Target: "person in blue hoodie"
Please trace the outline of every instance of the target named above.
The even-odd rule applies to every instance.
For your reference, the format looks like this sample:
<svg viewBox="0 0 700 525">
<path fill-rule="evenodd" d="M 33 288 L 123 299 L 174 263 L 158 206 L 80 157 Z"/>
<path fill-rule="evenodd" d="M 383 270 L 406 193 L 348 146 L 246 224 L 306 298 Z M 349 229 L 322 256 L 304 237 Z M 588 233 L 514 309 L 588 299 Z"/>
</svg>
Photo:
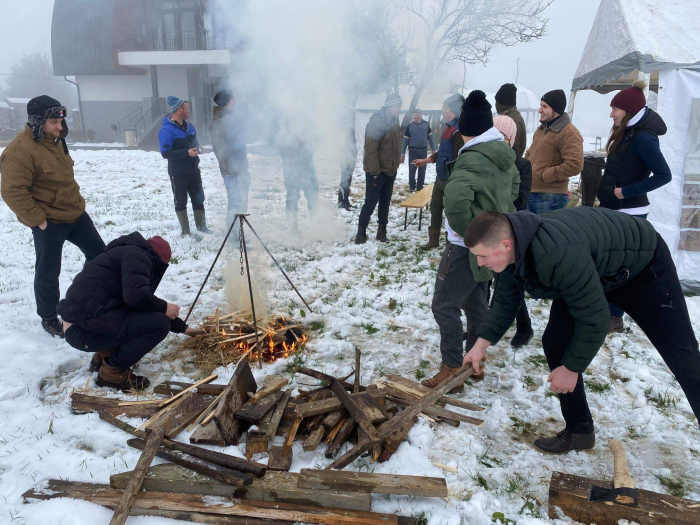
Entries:
<svg viewBox="0 0 700 525">
<path fill-rule="evenodd" d="M 195 127 L 186 120 L 189 115 L 189 106 L 187 101 L 177 97 L 169 96 L 166 101 L 172 113 L 165 117 L 159 135 L 160 150 L 163 157 L 168 160 L 168 171 L 174 196 L 175 211 L 182 230 L 182 235 L 190 235 L 190 230 L 187 212 L 187 199 L 188 193 L 191 200 L 197 230 L 205 233 L 209 232 L 206 223 L 204 203 L 205 199 L 199 166 L 199 154 L 203 151 L 197 139 Z"/>
<path fill-rule="evenodd" d="M 660 148 L 659 137 L 666 133 L 667 128 L 660 115 L 646 106 L 646 99 L 643 91 L 646 86 L 644 81 L 639 80 L 634 82 L 630 88 L 621 91 L 612 99 L 610 116 L 613 120 L 613 128 L 606 147 L 608 153 L 605 171 L 598 192 L 600 206 L 645 219 L 650 211 L 650 202 L 647 194 L 670 182 L 673 176 Z M 609 332 L 620 332 L 624 329 L 623 310 L 611 302 L 610 307 L 611 315 Z"/>
</svg>

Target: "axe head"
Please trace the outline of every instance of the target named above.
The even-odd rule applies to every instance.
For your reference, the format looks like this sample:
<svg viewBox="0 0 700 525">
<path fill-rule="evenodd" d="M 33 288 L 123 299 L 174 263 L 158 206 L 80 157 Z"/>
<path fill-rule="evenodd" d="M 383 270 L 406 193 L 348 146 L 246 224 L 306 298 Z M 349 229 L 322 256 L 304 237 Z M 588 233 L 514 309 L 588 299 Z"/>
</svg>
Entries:
<svg viewBox="0 0 700 525">
<path fill-rule="evenodd" d="M 623 487 L 617 488 L 605 488 L 594 485 L 590 485 L 587 498 L 589 502 L 596 502 L 600 501 L 607 502 L 611 502 L 622 505 L 629 506 L 638 506 L 638 490 L 634 488 Z"/>
</svg>

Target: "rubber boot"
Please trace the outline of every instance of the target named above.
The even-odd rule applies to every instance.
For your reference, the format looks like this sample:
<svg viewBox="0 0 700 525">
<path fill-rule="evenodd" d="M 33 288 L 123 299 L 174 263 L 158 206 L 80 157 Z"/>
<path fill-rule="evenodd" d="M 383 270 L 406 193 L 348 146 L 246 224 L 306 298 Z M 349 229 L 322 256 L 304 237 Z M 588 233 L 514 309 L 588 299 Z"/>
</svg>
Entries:
<svg viewBox="0 0 700 525">
<path fill-rule="evenodd" d="M 358 225 L 358 230 L 355 239 L 355 244 L 362 244 L 366 243 L 367 239 L 366 227 L 363 227 Z"/>
<path fill-rule="evenodd" d="M 194 217 L 197 230 L 203 233 L 212 233 L 207 227 L 205 210 L 203 209 L 201 210 L 193 210 Z"/>
<path fill-rule="evenodd" d="M 439 247 L 440 229 L 438 228 L 429 228 L 429 239 L 427 243 L 419 246 L 420 250 L 428 250 Z"/>
<path fill-rule="evenodd" d="M 387 237 L 387 225 L 385 224 L 379 224 L 378 227 L 376 236 L 376 240 L 381 242 L 388 243 L 389 241 Z"/>
<path fill-rule="evenodd" d="M 102 365 L 105 358 L 109 356 L 114 350 L 108 350 L 106 351 L 100 351 L 94 353 L 90 362 L 89 369 L 90 372 L 98 372 Z"/>
<path fill-rule="evenodd" d="M 131 390 L 143 390 L 150 385 L 150 381 L 146 377 L 134 375 L 131 369 L 124 370 L 108 365 L 104 360 L 99 370 L 96 384 L 101 387 L 108 387 L 127 392 Z"/>
<path fill-rule="evenodd" d="M 188 217 L 186 209 L 185 211 L 180 211 L 176 212 L 177 217 L 181 228 L 181 232 L 182 236 L 190 235 L 190 229 Z"/>
</svg>

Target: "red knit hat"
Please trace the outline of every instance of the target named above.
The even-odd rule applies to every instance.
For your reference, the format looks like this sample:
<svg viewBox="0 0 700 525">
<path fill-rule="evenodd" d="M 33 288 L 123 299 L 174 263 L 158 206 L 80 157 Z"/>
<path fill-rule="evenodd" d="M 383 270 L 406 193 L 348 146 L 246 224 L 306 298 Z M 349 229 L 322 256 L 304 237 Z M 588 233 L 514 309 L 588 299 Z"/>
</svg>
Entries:
<svg viewBox="0 0 700 525">
<path fill-rule="evenodd" d="M 611 102 L 611 106 L 623 110 L 632 115 L 636 115 L 640 111 L 646 106 L 646 101 L 643 90 L 646 88 L 646 82 L 642 80 L 637 80 L 632 83 L 632 87 L 621 91 L 615 95 Z"/>
<path fill-rule="evenodd" d="M 155 236 L 148 239 L 148 242 L 154 250 L 166 264 L 169 264 L 172 254 L 171 246 L 165 239 L 160 236 Z"/>
</svg>

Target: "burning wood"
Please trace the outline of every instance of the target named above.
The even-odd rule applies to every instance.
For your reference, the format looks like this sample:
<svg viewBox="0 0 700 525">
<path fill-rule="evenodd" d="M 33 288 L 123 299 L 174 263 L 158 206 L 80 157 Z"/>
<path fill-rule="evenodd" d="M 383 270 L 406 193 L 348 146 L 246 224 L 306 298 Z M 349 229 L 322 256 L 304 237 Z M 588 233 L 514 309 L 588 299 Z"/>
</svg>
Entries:
<svg viewBox="0 0 700 525">
<path fill-rule="evenodd" d="M 206 318 L 196 336 L 185 341 L 184 347 L 194 351 L 196 364 L 204 374 L 220 366 L 237 363 L 244 358 L 250 361 L 257 361 L 260 353 L 263 362 L 270 363 L 282 358 L 287 358 L 304 348 L 307 338 L 302 332 L 303 325 L 282 316 L 271 315 L 258 321 L 257 326 L 253 326 L 252 315 L 249 311 L 233 312 L 222 316 L 217 309 L 215 314 Z M 256 329 L 259 342 L 256 344 Z"/>
</svg>

